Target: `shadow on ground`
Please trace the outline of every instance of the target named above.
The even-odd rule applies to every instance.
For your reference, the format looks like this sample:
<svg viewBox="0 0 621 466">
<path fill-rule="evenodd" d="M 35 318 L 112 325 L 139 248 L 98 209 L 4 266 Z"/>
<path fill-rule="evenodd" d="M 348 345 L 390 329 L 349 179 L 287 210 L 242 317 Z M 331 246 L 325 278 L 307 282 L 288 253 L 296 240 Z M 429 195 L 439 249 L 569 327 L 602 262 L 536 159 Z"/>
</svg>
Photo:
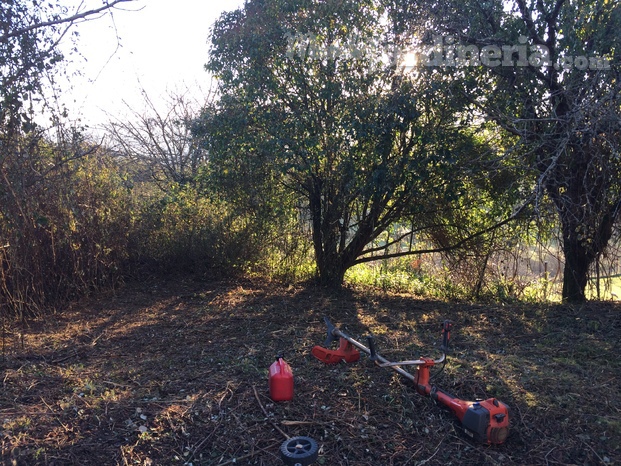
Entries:
<svg viewBox="0 0 621 466">
<path fill-rule="evenodd" d="M 621 407 L 619 341 L 621 308 L 612 304 L 592 304 L 582 308 L 535 306 L 489 306 L 438 302 L 362 290 L 329 291 L 311 287 L 289 287 L 250 281 L 211 282 L 177 281 L 135 285 L 80 303 L 60 315 L 47 316 L 26 328 L 23 348 L 15 335 L 21 328 L 9 329 L 5 342 L 0 413 L 3 464 L 34 465 L 279 465 L 279 446 L 287 436 L 311 436 L 320 444 L 319 465 L 441 465 L 612 464 L 621 461 Z M 324 315 L 359 340 L 372 330 L 383 355 L 392 361 L 439 355 L 440 325 L 445 318 L 454 321 L 452 348 L 446 369 L 433 380 L 438 386 L 464 399 L 498 397 L 512 408 L 512 430 L 506 444 L 491 447 L 472 443 L 461 431 L 452 414 L 415 393 L 407 381 L 393 372 L 376 367 L 365 356 L 357 364 L 325 366 L 310 355 L 311 348 L 325 340 Z M 272 403 L 267 392 L 267 369 L 277 355 L 284 355 L 295 373 L 295 396 L 292 402 Z"/>
</svg>

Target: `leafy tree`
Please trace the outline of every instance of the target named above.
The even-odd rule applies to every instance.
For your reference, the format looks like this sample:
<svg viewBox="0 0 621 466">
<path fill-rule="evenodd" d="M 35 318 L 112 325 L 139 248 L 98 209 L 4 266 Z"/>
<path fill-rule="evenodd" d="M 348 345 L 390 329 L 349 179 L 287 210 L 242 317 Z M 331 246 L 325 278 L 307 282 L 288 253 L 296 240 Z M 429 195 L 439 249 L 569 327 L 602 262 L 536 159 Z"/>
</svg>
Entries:
<svg viewBox="0 0 621 466">
<path fill-rule="evenodd" d="M 518 143 L 508 146 L 507 154 L 519 154 L 523 164 L 534 169 L 538 174 L 533 187 L 539 204 L 545 197 L 553 203 L 561 223 L 562 243 L 565 260 L 562 299 L 571 302 L 584 302 L 589 269 L 605 250 L 621 211 L 621 93 L 621 4 L 608 0 L 564 0 L 458 1 L 410 0 L 407 13 L 426 28 L 411 26 L 412 36 L 431 47 L 422 55 L 422 62 L 431 70 L 440 71 L 459 87 L 458 98 L 470 100 L 472 111 L 496 123 Z"/>
<path fill-rule="evenodd" d="M 401 47 L 405 31 L 399 7 L 377 0 L 250 0 L 241 9 L 222 15 L 213 27 L 210 59 L 207 66 L 219 79 L 220 100 L 204 112 L 195 134 L 206 138 L 214 180 L 228 192 L 254 198 L 253 203 L 278 208 L 270 194 L 280 186 L 295 194 L 303 213 L 301 220 L 309 223 L 320 282 L 340 287 L 346 270 L 357 263 L 375 260 L 372 254 L 391 245 L 375 246 L 373 241 L 396 222 L 403 221 L 420 231 L 435 224 L 442 213 L 459 197 L 461 168 L 473 165 L 478 158 L 485 158 L 483 145 L 464 130 L 468 123 L 457 117 L 455 102 L 444 98 L 440 79 L 415 79 L 404 74 L 398 57 L 391 54 Z"/>
</svg>

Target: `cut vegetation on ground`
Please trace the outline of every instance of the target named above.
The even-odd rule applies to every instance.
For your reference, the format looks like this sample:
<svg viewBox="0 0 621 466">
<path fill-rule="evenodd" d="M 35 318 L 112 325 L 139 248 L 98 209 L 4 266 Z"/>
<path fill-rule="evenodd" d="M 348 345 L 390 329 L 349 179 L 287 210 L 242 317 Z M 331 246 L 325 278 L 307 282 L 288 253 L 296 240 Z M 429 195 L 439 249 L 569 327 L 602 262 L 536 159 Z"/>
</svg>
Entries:
<svg viewBox="0 0 621 466">
<path fill-rule="evenodd" d="M 311 287 L 286 287 L 251 281 L 199 283 L 187 280 L 127 287 L 112 294 L 79 303 L 67 312 L 27 323 L 22 340 L 19 326 L 5 328 L 0 418 L 3 464 L 34 465 L 280 465 L 279 447 L 287 436 L 307 435 L 318 441 L 320 465 L 580 465 L 619 464 L 621 460 L 621 363 L 620 359 L 621 305 L 591 303 L 582 307 L 550 306 L 451 304 L 365 290 L 328 291 Z M 447 318 L 455 323 L 447 367 L 433 382 L 462 399 L 497 397 L 512 407 L 511 434 L 505 444 L 491 447 L 472 443 L 460 430 L 452 414 L 414 391 L 407 381 L 391 371 L 374 366 L 364 355 L 357 364 L 325 366 L 310 355 L 310 348 L 325 341 L 324 315 L 356 339 L 374 332 L 381 352 L 391 361 L 439 355 L 440 323 Z M 273 403 L 268 396 L 267 369 L 279 353 L 291 364 L 295 377 L 295 394 L 292 402 Z"/>
</svg>

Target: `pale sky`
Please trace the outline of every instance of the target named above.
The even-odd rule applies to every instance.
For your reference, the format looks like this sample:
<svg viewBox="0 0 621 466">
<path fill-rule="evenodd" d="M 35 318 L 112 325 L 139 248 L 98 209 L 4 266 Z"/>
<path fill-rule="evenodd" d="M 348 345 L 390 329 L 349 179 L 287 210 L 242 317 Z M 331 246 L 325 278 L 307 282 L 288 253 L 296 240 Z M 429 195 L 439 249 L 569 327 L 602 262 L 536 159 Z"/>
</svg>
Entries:
<svg viewBox="0 0 621 466">
<path fill-rule="evenodd" d="M 203 66 L 207 60 L 208 48 L 207 40 L 210 27 L 223 11 L 233 11 L 244 4 L 243 0 L 138 0 L 122 5 L 124 11 L 114 10 L 113 16 L 105 15 L 97 20 L 85 22 L 76 27 L 80 35 L 77 45 L 82 57 L 75 55 L 70 56 L 69 72 L 80 71 L 81 76 L 70 76 L 70 84 L 62 86 L 63 90 L 62 100 L 68 108 L 72 119 L 81 118 L 84 123 L 94 126 L 105 122 L 109 119 L 105 112 L 117 115 L 128 112 L 123 100 L 139 111 L 144 104 L 139 89 L 144 88 L 151 99 L 157 99 L 168 91 L 182 90 L 188 87 L 209 89 L 210 78 Z M 72 12 L 82 2 L 78 0 L 63 0 Z M 98 6 L 102 3 L 90 0 L 91 8 Z"/>
</svg>

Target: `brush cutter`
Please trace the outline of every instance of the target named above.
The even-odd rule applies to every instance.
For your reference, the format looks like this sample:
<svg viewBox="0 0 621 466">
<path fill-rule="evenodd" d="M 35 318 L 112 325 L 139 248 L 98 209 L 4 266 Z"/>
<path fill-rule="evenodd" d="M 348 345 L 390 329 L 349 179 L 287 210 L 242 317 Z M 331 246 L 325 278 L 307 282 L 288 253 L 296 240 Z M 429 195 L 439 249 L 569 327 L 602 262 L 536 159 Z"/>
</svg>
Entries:
<svg viewBox="0 0 621 466">
<path fill-rule="evenodd" d="M 502 444 L 507 438 L 509 431 L 509 409 L 507 405 L 495 398 L 490 398 L 485 400 L 469 401 L 462 400 L 430 384 L 430 368 L 436 365 L 445 363 L 452 325 L 450 321 L 444 321 L 442 328 L 443 341 L 441 346 L 442 354 L 439 359 L 423 358 L 413 360 L 394 362 L 389 361 L 377 353 L 374 339 L 371 335 L 367 337 L 368 347 L 351 338 L 331 323 L 328 319 L 324 318 L 328 328 L 326 340 L 323 347 L 317 345 L 311 350 L 312 354 L 324 363 L 333 364 L 343 361 L 352 362 L 359 360 L 359 350 L 368 354 L 371 360 L 381 367 L 387 367 L 412 381 L 417 392 L 422 395 L 430 397 L 453 412 L 459 420 L 465 433 L 474 440 L 482 443 L 493 444 Z M 414 375 L 401 367 L 413 364 L 417 368 Z M 328 349 L 336 338 L 340 339 L 339 349 L 334 350 Z"/>
</svg>

